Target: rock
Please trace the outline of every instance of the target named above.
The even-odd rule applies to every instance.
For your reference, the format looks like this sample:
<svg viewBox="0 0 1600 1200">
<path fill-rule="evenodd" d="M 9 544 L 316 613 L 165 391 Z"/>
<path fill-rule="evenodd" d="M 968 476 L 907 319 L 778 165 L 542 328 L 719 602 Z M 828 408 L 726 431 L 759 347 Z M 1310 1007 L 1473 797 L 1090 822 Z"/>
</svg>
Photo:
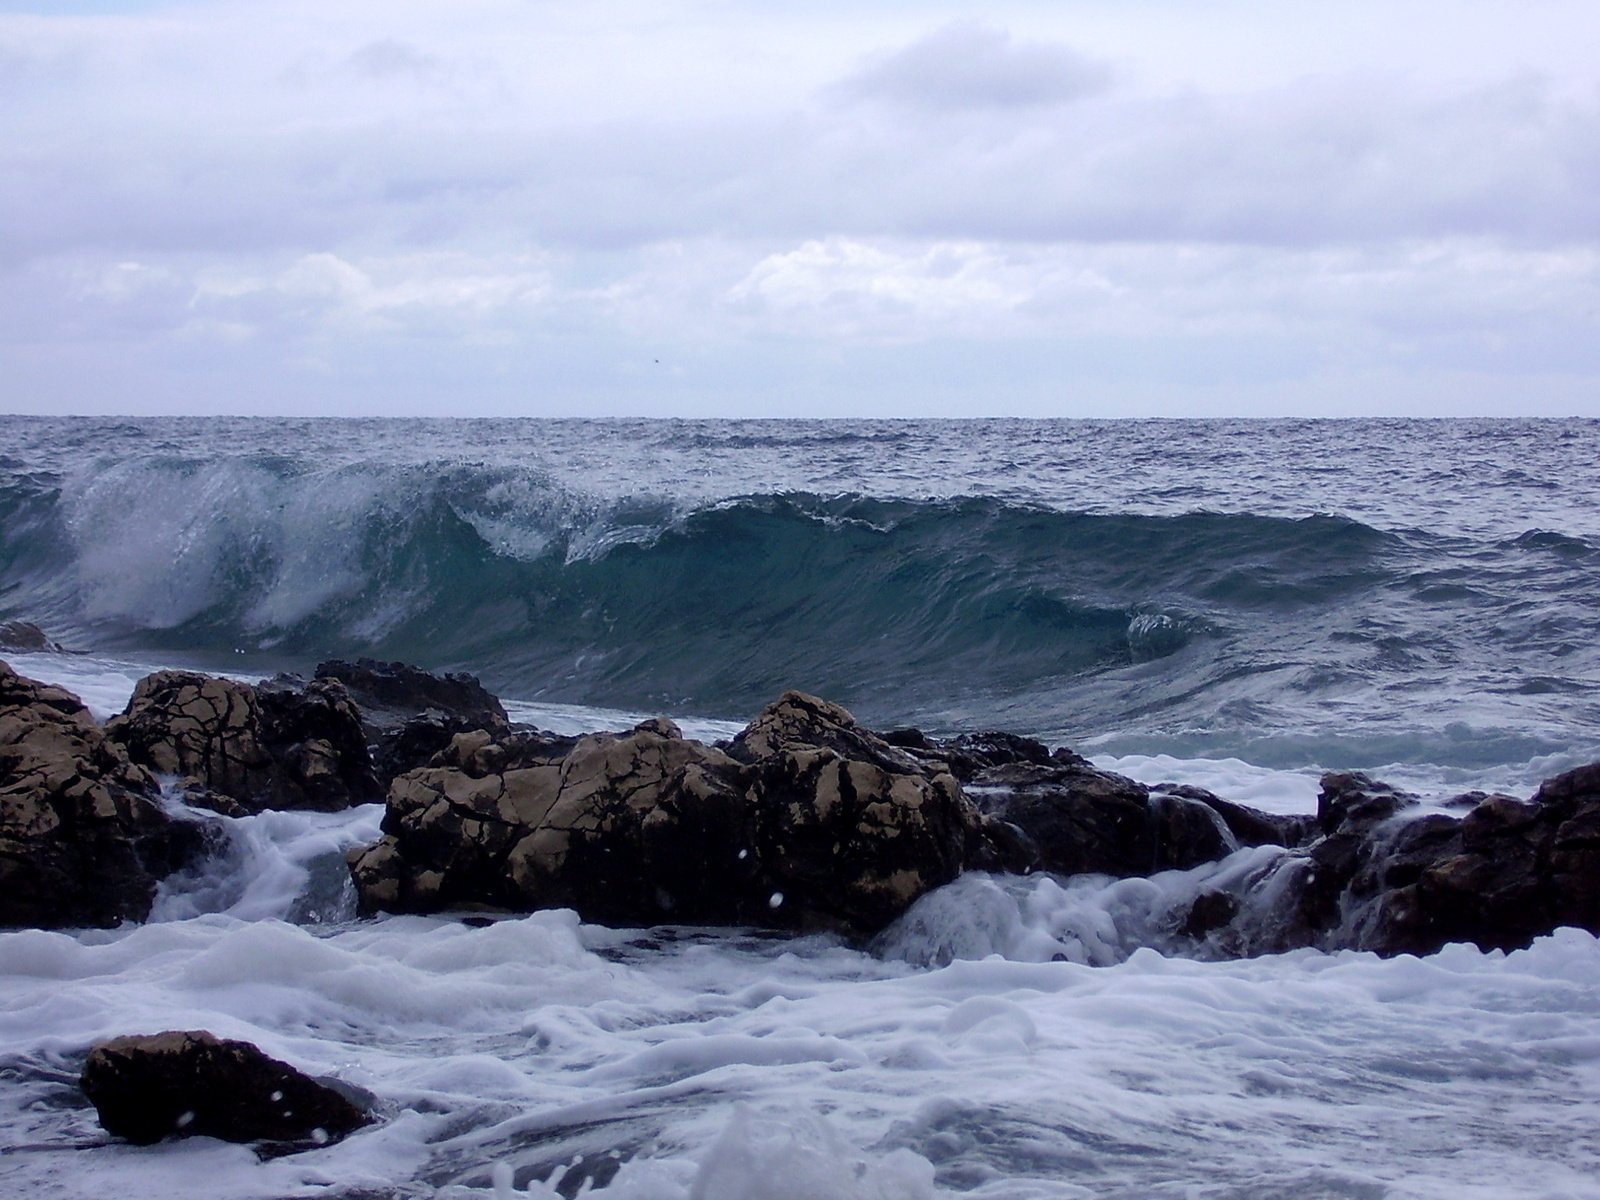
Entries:
<svg viewBox="0 0 1600 1200">
<path fill-rule="evenodd" d="M 125 920 L 142 920 L 148 915 L 159 879 L 186 864 L 208 848 L 207 830 L 195 823 L 175 820 L 161 807 L 156 780 L 104 734 L 81 702 L 68 691 L 21 677 L 0 662 L 0 925 L 54 928 L 114 925 Z"/>
<path fill-rule="evenodd" d="M 95 1046 L 87 1057 L 79 1083 L 108 1132 L 139 1144 L 150 1144 L 168 1137 L 207 1136 L 235 1142 L 294 1143 L 309 1147 L 328 1144 L 367 1124 L 368 1116 L 349 1088 L 313 1079 L 246 1042 L 220 1039 L 202 1030 L 116 1038 Z"/>
<path fill-rule="evenodd" d="M 1416 799 L 1356 772 L 1325 775 L 1317 814 L 1322 836 L 1288 856 L 1265 884 L 1267 911 L 1245 899 L 1231 937 L 1218 940 L 1248 954 L 1311 946 L 1324 949 L 1357 948 L 1385 955 L 1433 953 L 1451 942 L 1469 942 L 1485 950 L 1514 950 L 1566 924 L 1600 935 L 1600 763 L 1548 780 L 1530 800 L 1480 793 L 1463 817 L 1441 812 L 1410 815 Z M 1191 914 L 1187 922 L 1211 934 L 1217 927 Z"/>
<path fill-rule="evenodd" d="M 359 713 L 341 683 L 331 679 L 305 682 L 285 677 L 256 685 L 184 671 L 162 671 L 140 680 L 124 712 L 107 723 L 106 737 L 126 748 L 130 759 L 158 774 L 177 776 L 191 788 L 219 794 L 251 813 L 271 808 L 333 811 L 377 799 L 382 793 L 371 766 Z"/>
<path fill-rule="evenodd" d="M 351 661 L 331 660 L 318 664 L 314 674 L 317 679 L 337 679 L 343 684 L 369 721 L 395 725 L 395 720 L 435 713 L 474 722 L 474 727 L 503 733 L 509 727 L 508 717 L 499 699 L 485 689 L 476 677 L 466 673 L 438 675 L 398 662 L 383 662 L 364 658 Z"/>
<path fill-rule="evenodd" d="M 926 890 L 947 882 L 969 865 L 1015 865 L 1017 836 L 979 814 L 941 762 L 931 767 L 859 726 L 845 709 L 793 691 L 768 708 L 724 750 L 683 738 L 675 725 L 658 718 L 622 735 L 596 734 L 575 741 L 520 734 L 495 742 L 487 732 L 458 735 L 433 765 L 401 776 L 391 786 L 382 841 L 349 857 L 364 909 L 426 911 L 479 904 L 518 910 L 568 905 L 588 919 L 627 924 L 734 924 L 876 932 Z"/>
<path fill-rule="evenodd" d="M 792 750 L 830 750 L 843 759 L 872 762 L 887 771 L 899 773 L 922 773 L 926 760 L 890 743 L 858 725 L 852 714 L 840 706 L 802 692 L 787 691 L 764 711 L 729 744 L 728 755 L 747 765 Z"/>
<path fill-rule="evenodd" d="M 1322 778 L 1318 801 L 1317 822 L 1323 834 L 1369 828 L 1379 822 L 1388 820 L 1402 810 L 1416 805 L 1416 798 L 1385 783 L 1375 781 L 1361 772 L 1326 773 Z"/>
<path fill-rule="evenodd" d="M 20 620 L 0 621 L 0 650 L 27 652 L 49 652 L 64 653 L 63 647 L 50 639 L 43 629 L 34 623 Z"/>
<path fill-rule="evenodd" d="M 1199 802 L 1218 816 L 1239 846 L 1275 845 L 1291 847 L 1303 844 L 1314 831 L 1314 821 L 1303 816 L 1272 814 L 1222 799 L 1208 790 L 1190 785 L 1177 785 L 1168 783 L 1151 788 L 1152 793 L 1180 797 Z"/>
<path fill-rule="evenodd" d="M 383 662 L 363 658 L 351 661 L 332 660 L 319 664 L 314 675 L 319 679 L 336 679 L 344 685 L 359 708 L 376 776 L 384 790 L 398 774 L 426 765 L 437 754 L 446 748 L 455 734 L 483 729 L 500 738 L 512 729 L 502 703 L 471 674 L 435 674 L 398 662 Z"/>
<path fill-rule="evenodd" d="M 1010 823 L 1025 834 L 1037 849 L 1037 868 L 1065 875 L 1096 873 L 1123 877 L 1147 875 L 1162 870 L 1187 868 L 1222 858 L 1243 845 L 1278 843 L 1298 838 L 1299 825 L 1220 800 L 1203 790 L 1167 786 L 1154 790 L 1125 777 L 1097 769 L 1069 751 L 1056 750 L 1042 760 L 1035 756 L 981 769 L 969 778 L 967 789 L 984 812 Z"/>
<path fill-rule="evenodd" d="M 1236 898 L 1226 892 L 1208 891 L 1198 896 L 1191 904 L 1179 932 L 1185 937 L 1200 939 L 1229 925 L 1239 915 L 1240 905 Z"/>
</svg>

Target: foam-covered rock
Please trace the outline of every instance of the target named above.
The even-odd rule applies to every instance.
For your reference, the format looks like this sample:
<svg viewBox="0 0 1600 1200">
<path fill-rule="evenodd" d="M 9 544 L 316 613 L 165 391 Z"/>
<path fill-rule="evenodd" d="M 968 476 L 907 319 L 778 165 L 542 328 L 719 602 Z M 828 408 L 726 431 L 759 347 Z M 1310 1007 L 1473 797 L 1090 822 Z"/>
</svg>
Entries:
<svg viewBox="0 0 1600 1200">
<path fill-rule="evenodd" d="M 129 758 L 153 772 L 174 776 L 202 796 L 209 792 L 226 798 L 248 813 L 270 808 L 333 811 L 377 799 L 382 793 L 371 765 L 358 709 L 338 680 L 280 678 L 257 685 L 185 671 L 161 671 L 140 680 L 124 712 L 107 723 L 106 736 L 126 748 Z"/>
<path fill-rule="evenodd" d="M 175 820 L 161 807 L 156 779 L 104 735 L 79 699 L 63 689 L 24 678 L 0 662 L 0 925 L 54 928 L 111 925 L 148 916 L 159 879 L 187 863 L 206 846 L 205 832 L 196 824 Z"/>
<path fill-rule="evenodd" d="M 1284 859 L 1230 908 L 1212 896 L 1185 917 L 1184 930 L 1226 953 L 1262 953 L 1303 947 L 1364 949 L 1387 955 L 1433 953 L 1451 942 L 1468 942 L 1486 950 L 1513 950 L 1566 925 L 1600 934 L 1600 764 L 1591 764 L 1547 781 L 1531 799 L 1480 793 L 1463 798 L 1467 812 L 1419 811 L 1416 797 L 1357 772 L 1324 775 L 1318 813 L 1319 836 Z"/>
<path fill-rule="evenodd" d="M 88 1055 L 80 1079 L 81 1088 L 96 1109 L 102 1126 L 113 1135 L 144 1145 L 170 1137 L 207 1136 L 237 1142 L 266 1142 L 309 1147 L 331 1143 L 366 1124 L 369 1117 L 352 1089 L 312 1079 L 292 1066 L 270 1057 L 248 1042 L 220 1039 L 206 1031 L 177 1031 L 116 1038 L 95 1046 Z"/>
</svg>

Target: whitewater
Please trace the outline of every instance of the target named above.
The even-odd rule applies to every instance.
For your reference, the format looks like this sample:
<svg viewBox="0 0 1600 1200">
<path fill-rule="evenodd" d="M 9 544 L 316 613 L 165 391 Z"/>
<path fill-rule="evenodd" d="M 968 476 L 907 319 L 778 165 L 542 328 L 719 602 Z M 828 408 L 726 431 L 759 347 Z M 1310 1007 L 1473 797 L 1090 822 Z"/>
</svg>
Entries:
<svg viewBox="0 0 1600 1200">
<path fill-rule="evenodd" d="M 1600 757 L 1600 423 L 1588 421 L 1184 422 L 624 422 L 0 419 L 0 618 L 37 621 L 74 653 L 7 654 L 20 673 L 66 685 L 107 718 L 147 670 L 178 664 L 251 678 L 359 653 L 478 673 L 518 719 L 560 732 L 622 727 L 660 711 L 697 738 L 727 737 L 787 686 L 828 695 L 877 728 L 913 723 L 934 734 L 998 727 L 1068 745 L 1140 781 L 1189 783 L 1270 812 L 1311 812 L 1323 770 L 1361 768 L 1439 802 L 1468 787 L 1527 795 L 1541 779 Z M 604 929 L 568 912 L 357 920 L 341 854 L 377 838 L 380 805 L 337 814 L 275 813 L 228 819 L 228 852 L 165 885 L 149 923 L 113 930 L 0 932 L 0 1187 L 13 1196 L 282 1197 L 924 1198 L 1600 1197 L 1600 942 L 1566 929 L 1509 955 L 1456 945 L 1426 959 L 1305 951 L 1240 961 L 1199 961 L 1174 954 L 1161 914 L 1221 879 L 1257 868 L 1272 846 L 1148 880 L 970 875 L 927 897 L 870 944 L 737 930 Z M 202 1027 L 371 1092 L 381 1121 L 335 1146 L 274 1158 L 203 1138 L 136 1148 L 106 1137 L 75 1084 L 88 1045 L 116 1034 Z"/>
</svg>

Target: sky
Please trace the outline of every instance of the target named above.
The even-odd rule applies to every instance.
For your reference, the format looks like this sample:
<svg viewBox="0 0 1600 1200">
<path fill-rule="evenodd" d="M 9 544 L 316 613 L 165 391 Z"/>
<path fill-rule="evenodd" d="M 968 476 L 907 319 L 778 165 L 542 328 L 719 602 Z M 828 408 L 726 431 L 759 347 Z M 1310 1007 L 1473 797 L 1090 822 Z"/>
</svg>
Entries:
<svg viewBox="0 0 1600 1200">
<path fill-rule="evenodd" d="M 699 0 L 251 0 L 0 3 L 0 412 L 435 415 L 887 416 L 1600 415 L 1600 5 L 1591 0 L 1064 0 L 992 3 Z"/>
</svg>

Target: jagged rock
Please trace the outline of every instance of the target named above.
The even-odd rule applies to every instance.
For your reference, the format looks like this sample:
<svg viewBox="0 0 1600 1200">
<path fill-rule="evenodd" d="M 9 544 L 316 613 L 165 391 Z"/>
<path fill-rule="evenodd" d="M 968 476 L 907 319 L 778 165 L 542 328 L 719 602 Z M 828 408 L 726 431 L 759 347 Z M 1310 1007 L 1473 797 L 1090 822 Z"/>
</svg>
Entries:
<svg viewBox="0 0 1600 1200">
<path fill-rule="evenodd" d="M 1295 827 L 1242 806 L 1228 804 L 1200 790 L 1169 787 L 1154 790 L 1125 777 L 1096 768 L 1070 752 L 1056 751 L 1042 762 L 1035 758 L 984 768 L 972 776 L 966 787 L 983 811 L 1020 829 L 1037 848 L 1038 868 L 1060 874 L 1099 873 L 1122 877 L 1147 875 L 1160 870 L 1190 867 L 1221 858 L 1241 846 L 1275 842 L 1295 836 Z"/>
<path fill-rule="evenodd" d="M 629 733 L 567 740 L 522 736 L 495 743 L 487 733 L 459 735 L 435 765 L 400 776 L 391 787 L 381 843 L 350 855 L 353 874 L 365 909 L 429 910 L 477 903 L 517 909 L 570 905 L 590 919 L 621 923 L 705 923 L 876 931 L 925 891 L 948 881 L 969 865 L 999 866 L 1014 859 L 1016 838 L 975 811 L 942 763 L 932 768 L 860 727 L 845 709 L 793 691 L 763 712 L 725 751 L 683 738 L 671 722 L 649 721 Z"/>
<path fill-rule="evenodd" d="M 106 724 L 107 737 L 125 747 L 131 759 L 154 772 L 179 777 L 188 787 L 225 796 L 250 813 L 270 808 L 334 811 L 378 798 L 382 791 L 373 772 L 357 709 L 337 679 L 302 681 L 284 677 L 256 685 L 184 671 L 161 671 L 141 680 L 123 713 Z"/>
<path fill-rule="evenodd" d="M 8 620 L 0 623 L 0 650 L 27 652 L 64 652 L 63 647 L 50 639 L 41 627 L 31 622 L 19 620 Z"/>
<path fill-rule="evenodd" d="M 189 862 L 207 847 L 206 831 L 195 823 L 175 820 L 161 807 L 156 780 L 104 734 L 77 697 L 60 688 L 31 681 L 0 662 L 0 925 L 53 928 L 114 925 L 124 920 L 142 920 L 148 915 L 159 879 Z"/>
<path fill-rule="evenodd" d="M 1228 926 L 1239 914 L 1240 904 L 1234 896 L 1222 891 L 1207 891 L 1196 897 L 1188 909 L 1186 916 L 1178 932 L 1188 938 L 1199 939 Z"/>
<path fill-rule="evenodd" d="M 142 1145 L 177 1136 L 208 1136 L 236 1142 L 299 1143 L 306 1148 L 332 1143 L 367 1123 L 368 1117 L 351 1088 L 313 1079 L 246 1042 L 220 1039 L 206 1031 L 176 1031 L 151 1035 L 120 1037 L 97 1045 L 88 1054 L 79 1083 L 107 1132 Z"/>
<path fill-rule="evenodd" d="M 926 761 L 896 746 L 858 725 L 851 713 L 843 707 L 801 692 L 788 691 L 766 708 L 729 744 L 728 755 L 747 765 L 790 750 L 830 750 L 842 758 L 873 763 L 890 772 L 911 774 L 923 772 Z"/>
<path fill-rule="evenodd" d="M 376 775 L 384 788 L 399 774 L 426 765 L 433 756 L 446 748 L 455 734 L 483 729 L 500 738 L 510 732 L 510 723 L 501 702 L 471 674 L 435 674 L 398 662 L 384 662 L 363 658 L 354 661 L 330 660 L 316 666 L 316 678 L 340 680 L 359 708 Z"/>
<path fill-rule="evenodd" d="M 315 678 L 333 678 L 342 682 L 368 719 L 382 722 L 391 717 L 410 717 L 432 712 L 461 717 L 477 723 L 475 727 L 504 732 L 508 727 L 508 717 L 499 699 L 485 689 L 474 675 L 463 673 L 434 674 L 400 662 L 384 662 L 363 658 L 354 661 L 330 660 L 317 665 Z"/>
<path fill-rule="evenodd" d="M 1201 803 L 1219 817 L 1239 846 L 1275 845 L 1289 847 L 1302 845 L 1314 830 L 1314 822 L 1308 817 L 1268 813 L 1225 800 L 1205 789 L 1190 785 L 1177 785 L 1168 783 L 1151 788 L 1152 795 L 1176 796 Z"/>
<path fill-rule="evenodd" d="M 1373 780 L 1362 772 L 1326 773 L 1322 778 L 1318 801 L 1317 824 L 1324 834 L 1365 830 L 1417 804 L 1417 798 L 1385 783 Z"/>
<path fill-rule="evenodd" d="M 1324 834 L 1277 865 L 1265 912 L 1245 899 L 1230 929 L 1189 919 L 1223 949 L 1241 953 L 1275 952 L 1304 946 L 1367 949 L 1386 955 L 1433 953 L 1450 942 L 1470 942 L 1483 949 L 1515 950 L 1565 924 L 1600 933 L 1600 763 L 1548 780 L 1530 801 L 1482 793 L 1462 818 L 1441 811 L 1410 815 L 1416 798 L 1356 772 L 1324 776 L 1317 821 Z"/>
<path fill-rule="evenodd" d="M 1053 763 L 1086 763 L 1069 750 L 1060 749 L 1053 752 L 1042 742 L 1015 734 L 997 731 L 962 734 L 951 738 L 935 739 L 914 728 L 891 731 L 880 736 L 889 744 L 909 751 L 925 761 L 942 761 L 959 782 L 965 784 L 985 770 L 1005 765 L 1020 764 L 1049 765 Z"/>
</svg>

